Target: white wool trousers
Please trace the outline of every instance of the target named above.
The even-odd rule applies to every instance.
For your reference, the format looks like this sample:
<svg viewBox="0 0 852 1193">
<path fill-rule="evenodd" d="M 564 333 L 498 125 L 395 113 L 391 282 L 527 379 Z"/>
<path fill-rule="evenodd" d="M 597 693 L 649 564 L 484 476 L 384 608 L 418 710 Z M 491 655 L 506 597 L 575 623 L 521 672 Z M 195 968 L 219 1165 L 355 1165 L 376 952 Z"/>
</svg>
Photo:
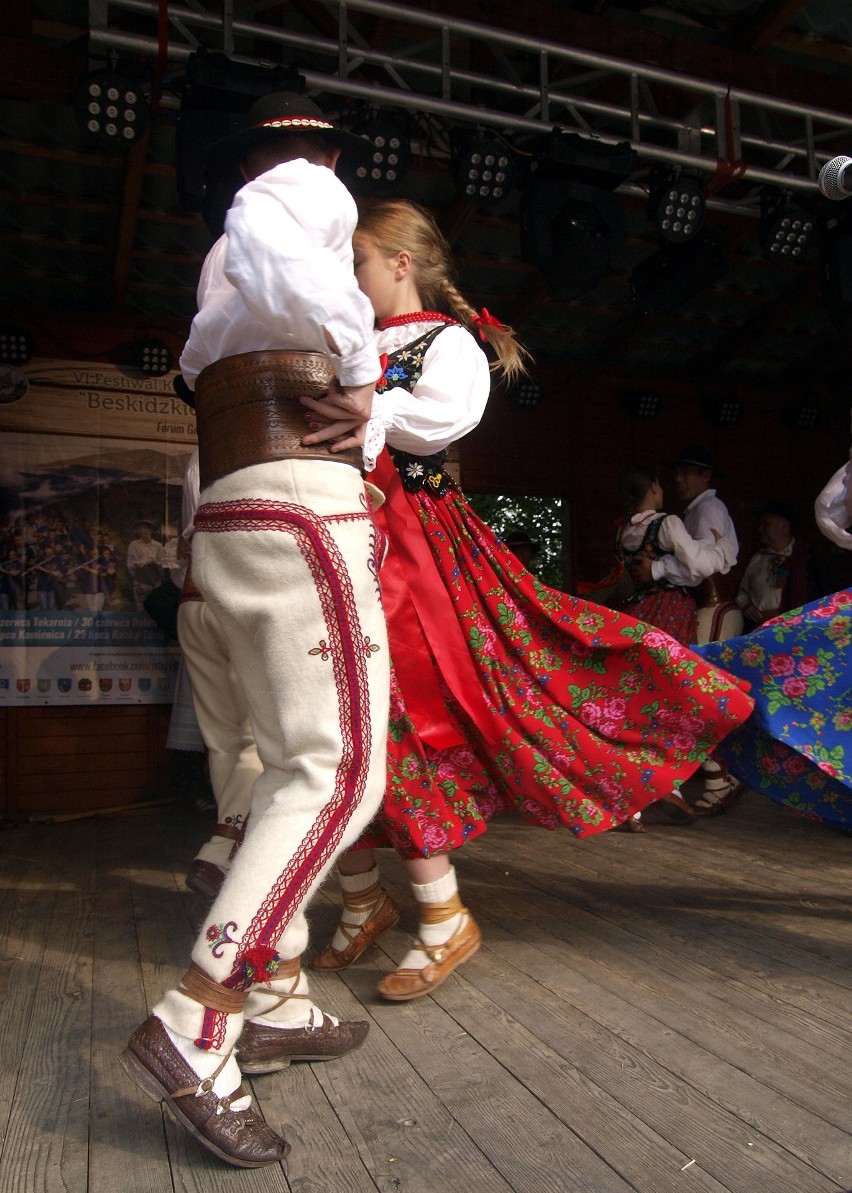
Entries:
<svg viewBox="0 0 852 1193">
<path fill-rule="evenodd" d="M 276 959 L 300 956 L 307 943 L 306 906 L 339 852 L 354 843 L 378 809 L 384 792 L 389 694 L 389 655 L 378 581 L 382 544 L 359 472 L 348 464 L 297 459 L 250 466 L 220 479 L 202 492 L 193 535 L 192 576 L 216 620 L 246 700 L 262 771 L 255 784 L 247 833 L 197 939 L 191 959 L 215 981 L 241 991 L 274 976 Z"/>
<path fill-rule="evenodd" d="M 233 663 L 229 641 L 210 606 L 202 599 L 183 599 L 177 612 L 178 634 L 186 669 L 189 674 L 196 717 L 207 751 L 211 785 L 216 803 L 218 822 L 241 831 L 249 815 L 254 786 L 263 768 L 258 755 L 251 726 L 248 702 Z M 202 846 L 197 856 L 202 860 L 218 861 L 209 842 Z"/>
</svg>

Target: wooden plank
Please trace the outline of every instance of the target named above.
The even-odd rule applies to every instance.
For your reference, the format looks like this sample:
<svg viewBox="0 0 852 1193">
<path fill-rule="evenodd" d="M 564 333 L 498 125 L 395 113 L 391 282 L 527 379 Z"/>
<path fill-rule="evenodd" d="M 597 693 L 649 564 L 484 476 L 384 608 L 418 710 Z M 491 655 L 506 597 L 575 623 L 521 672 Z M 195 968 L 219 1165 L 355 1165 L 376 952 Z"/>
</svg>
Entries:
<svg viewBox="0 0 852 1193">
<path fill-rule="evenodd" d="M 61 890 L 44 924 L 44 943 L 39 962 L 32 967 L 29 979 L 34 988 L 30 1015 L 26 1027 L 5 1139 L 0 1191 L 15 1189 L 16 1193 L 66 1193 L 70 1189 L 85 1189 L 87 1178 L 89 1095 L 89 1056 L 91 1044 L 91 894 L 92 856 L 84 833 L 71 832 L 66 836 L 67 854 L 61 878 L 44 872 L 43 886 Z"/>
<path fill-rule="evenodd" d="M 120 1068 L 118 1057 L 134 1027 L 147 1016 L 138 949 L 132 879 L 125 868 L 127 849 L 127 826 L 103 821 L 96 831 L 99 844 L 93 920 L 94 948 L 92 1034 L 91 1111 L 89 1146 L 89 1193 L 173 1193 L 170 1159 L 165 1147 L 162 1119 L 153 1102 L 135 1088 Z M 154 815 L 137 819 L 134 827 L 137 838 L 147 842 L 158 835 Z"/>
</svg>

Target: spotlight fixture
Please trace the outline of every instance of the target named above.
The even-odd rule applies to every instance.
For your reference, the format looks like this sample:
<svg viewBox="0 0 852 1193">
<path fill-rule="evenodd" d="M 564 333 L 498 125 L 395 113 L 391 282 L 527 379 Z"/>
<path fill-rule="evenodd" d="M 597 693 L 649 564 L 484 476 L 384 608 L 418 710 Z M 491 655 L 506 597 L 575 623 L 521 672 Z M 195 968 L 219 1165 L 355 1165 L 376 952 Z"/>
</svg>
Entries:
<svg viewBox="0 0 852 1193">
<path fill-rule="evenodd" d="M 543 399 L 544 393 L 540 384 L 529 376 L 524 376 L 507 391 L 507 396 L 512 403 L 522 409 L 532 409 L 538 406 Z"/>
<path fill-rule="evenodd" d="M 789 196 L 762 191 L 761 198 L 760 241 L 765 258 L 772 260 L 796 260 L 802 258 L 814 242 L 816 235 L 816 218 L 807 208 L 793 201 Z"/>
<path fill-rule="evenodd" d="M 126 366 L 147 376 L 156 377 L 163 376 L 172 369 L 174 360 L 172 352 L 163 341 L 151 339 L 131 345 L 125 357 L 124 362 Z"/>
<path fill-rule="evenodd" d="M 454 134 L 451 155 L 451 165 L 457 186 L 463 196 L 480 206 L 496 206 L 514 189 L 516 172 L 513 151 L 499 138 L 483 134 L 462 132 Z"/>
<path fill-rule="evenodd" d="M 662 406 L 662 397 L 657 393 L 650 390 L 641 390 L 626 394 L 624 403 L 630 415 L 637 419 L 646 421 L 654 419 L 660 414 Z"/>
<path fill-rule="evenodd" d="M 708 420 L 722 426 L 732 426 L 739 422 L 744 412 L 744 404 L 738 397 L 731 395 L 727 396 L 719 396 L 707 399 L 705 403 L 705 413 Z"/>
<path fill-rule="evenodd" d="M 31 359 L 34 351 L 34 344 L 29 334 L 22 328 L 12 325 L 5 325 L 0 328 L 0 362 L 7 365 L 18 366 L 25 364 Z"/>
<path fill-rule="evenodd" d="M 148 104 L 140 86 L 133 80 L 112 70 L 101 70 L 90 74 L 85 78 L 75 97 L 74 108 L 79 125 L 89 138 L 102 147 L 119 149 L 139 140 L 147 129 L 149 118 Z"/>
<path fill-rule="evenodd" d="M 806 397 L 791 408 L 791 421 L 794 427 L 801 430 L 813 430 L 820 421 L 821 413 L 819 405 L 814 398 Z"/>
<path fill-rule="evenodd" d="M 648 208 L 648 212 L 664 241 L 678 244 L 693 240 L 704 222 L 706 203 L 702 184 L 699 179 L 687 174 L 666 171 L 657 168 L 652 172 Z"/>
<path fill-rule="evenodd" d="M 411 156 L 410 137 L 405 124 L 398 119 L 378 113 L 353 127 L 352 132 L 366 140 L 371 147 L 367 160 L 359 163 L 355 170 L 355 183 L 359 189 L 375 193 L 384 193 L 391 190 L 404 179 L 408 171 Z"/>
</svg>

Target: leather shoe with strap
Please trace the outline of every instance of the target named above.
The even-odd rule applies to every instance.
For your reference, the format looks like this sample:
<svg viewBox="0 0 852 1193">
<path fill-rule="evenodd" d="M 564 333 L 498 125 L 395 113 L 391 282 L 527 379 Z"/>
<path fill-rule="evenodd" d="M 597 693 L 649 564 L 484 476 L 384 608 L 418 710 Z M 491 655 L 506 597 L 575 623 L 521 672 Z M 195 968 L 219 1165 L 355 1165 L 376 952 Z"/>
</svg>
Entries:
<svg viewBox="0 0 852 1193">
<path fill-rule="evenodd" d="M 416 940 L 414 947 L 426 953 L 430 962 L 422 969 L 399 968 L 386 975 L 379 984 L 378 991 L 386 999 L 393 1001 L 408 1001 L 428 994 L 450 976 L 457 966 L 469 958 L 479 949 L 481 942 L 481 932 L 467 908 L 462 908 L 465 918 L 449 940 L 437 946 L 426 945 Z"/>
<path fill-rule="evenodd" d="M 212 900 L 217 896 L 225 877 L 225 872 L 214 863 L 197 858 L 191 863 L 186 876 L 185 883 L 191 890 Z"/>
<path fill-rule="evenodd" d="M 369 1022 L 341 1020 L 337 1023 L 323 1012 L 321 1023 L 315 1027 L 278 1027 L 251 1020 L 247 1020 L 236 1046 L 238 1062 L 243 1073 L 254 1075 L 278 1071 L 288 1067 L 291 1062 L 308 1061 L 325 1061 L 339 1058 L 358 1048 L 365 1040 L 369 1030 Z"/>
<path fill-rule="evenodd" d="M 267 1125 L 253 1106 L 240 1110 L 232 1110 L 232 1105 L 249 1094 L 242 1085 L 222 1099 L 212 1090 L 216 1074 L 203 1079 L 191 1068 L 169 1037 L 161 1021 L 151 1015 L 134 1033 L 120 1059 L 124 1070 L 150 1098 L 167 1104 L 177 1120 L 206 1148 L 222 1160 L 239 1167 L 255 1168 L 282 1161 L 290 1151 L 290 1145 Z"/>
<path fill-rule="evenodd" d="M 400 917 L 400 908 L 396 903 L 384 890 L 380 890 L 379 897 L 372 908 L 368 919 L 359 926 L 340 921 L 339 929 L 349 942 L 341 951 L 329 944 L 311 961 L 311 967 L 315 970 L 339 970 L 353 963 L 370 945 L 381 934 L 396 925 Z"/>
</svg>

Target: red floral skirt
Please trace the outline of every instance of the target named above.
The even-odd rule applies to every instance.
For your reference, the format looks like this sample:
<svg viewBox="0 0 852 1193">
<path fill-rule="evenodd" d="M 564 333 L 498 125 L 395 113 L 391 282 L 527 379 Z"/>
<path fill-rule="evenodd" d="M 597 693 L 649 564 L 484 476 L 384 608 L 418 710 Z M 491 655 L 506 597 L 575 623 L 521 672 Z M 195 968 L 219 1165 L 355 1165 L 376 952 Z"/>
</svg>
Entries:
<svg viewBox="0 0 852 1193">
<path fill-rule="evenodd" d="M 624 610 L 631 616 L 663 630 L 682 644 L 688 646 L 695 643 L 697 638 L 697 627 L 696 604 L 694 598 L 682 589 L 656 585 L 629 599 Z"/>
<path fill-rule="evenodd" d="M 425 490 L 408 493 L 386 451 L 371 478 L 387 495 L 377 517 L 391 543 L 381 576 L 392 658 L 391 708 L 388 747 L 388 785 L 382 809 L 359 843 L 362 847 L 392 845 L 404 857 L 426 857 L 456 848 L 484 831 L 493 814 L 513 811 L 529 822 L 552 829 L 563 825 L 580 837 L 612 828 L 682 783 L 730 731 L 745 721 L 753 708 L 746 685 L 707 663 L 656 627 L 541 585 L 496 538 L 454 488 L 439 498 Z"/>
</svg>

